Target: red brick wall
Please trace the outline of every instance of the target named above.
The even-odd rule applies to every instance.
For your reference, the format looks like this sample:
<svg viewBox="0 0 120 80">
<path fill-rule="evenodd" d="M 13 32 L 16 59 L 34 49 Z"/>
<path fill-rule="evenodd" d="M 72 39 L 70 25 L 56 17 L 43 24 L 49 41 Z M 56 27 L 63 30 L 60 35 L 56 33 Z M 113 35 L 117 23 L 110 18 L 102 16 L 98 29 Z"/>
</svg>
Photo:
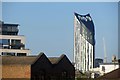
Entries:
<svg viewBox="0 0 120 80">
<path fill-rule="evenodd" d="M 2 66 L 0 62 L 0 80 L 2 77 Z"/>
<path fill-rule="evenodd" d="M 17 65 L 2 65 L 2 78 L 30 78 L 31 76 L 31 70 L 30 72 L 31 68 L 30 70 L 30 65 L 19 65 L 15 64 Z"/>
</svg>

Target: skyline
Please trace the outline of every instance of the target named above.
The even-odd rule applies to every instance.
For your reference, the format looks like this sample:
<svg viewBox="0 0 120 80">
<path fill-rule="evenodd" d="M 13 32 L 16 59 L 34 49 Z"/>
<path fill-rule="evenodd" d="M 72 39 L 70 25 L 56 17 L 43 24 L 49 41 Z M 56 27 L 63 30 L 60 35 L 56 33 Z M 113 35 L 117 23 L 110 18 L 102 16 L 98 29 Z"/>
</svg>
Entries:
<svg viewBox="0 0 120 80">
<path fill-rule="evenodd" d="M 91 16 L 93 20 L 95 27 L 95 37 L 96 41 L 95 48 L 95 56 L 98 57 L 103 58 L 104 55 L 102 38 L 104 37 L 106 42 L 106 47 L 108 59 L 109 62 L 111 59 L 113 54 L 119 55 L 118 54 L 118 31 L 117 33 L 118 25 L 118 6 L 117 2 L 111 3 L 86 3 L 40 3 L 28 3 L 30 2 L 24 3 L 14 3 L 10 2 L 4 3 L 6 2 L 2 3 L 2 18 L 5 23 L 7 22 L 10 23 L 19 23 L 20 25 L 19 30 L 20 28 L 20 35 L 25 35 L 26 39 L 26 47 L 30 49 L 32 52 L 32 54 L 39 54 L 39 52 L 44 52 L 46 55 L 51 56 L 58 56 L 62 54 L 66 54 L 72 62 L 73 60 L 73 24 L 74 12 L 76 12 L 80 14 L 85 14 L 90 13 Z M 39 34 L 39 37 L 38 37 L 34 35 Z M 32 27 L 35 26 L 34 28 Z M 107 30 L 108 32 L 105 31 Z M 52 44 L 52 48 L 51 46 Z"/>
</svg>

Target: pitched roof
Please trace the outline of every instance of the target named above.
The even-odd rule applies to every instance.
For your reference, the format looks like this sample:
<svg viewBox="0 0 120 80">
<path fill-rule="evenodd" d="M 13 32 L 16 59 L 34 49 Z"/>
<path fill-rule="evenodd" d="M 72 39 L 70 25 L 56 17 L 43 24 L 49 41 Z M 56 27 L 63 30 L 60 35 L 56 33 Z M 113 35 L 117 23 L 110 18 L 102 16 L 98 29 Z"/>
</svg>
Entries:
<svg viewBox="0 0 120 80">
<path fill-rule="evenodd" d="M 50 57 L 48 58 L 51 63 L 54 64 L 58 64 L 56 63 L 60 62 L 60 60 L 62 60 L 65 55 L 63 54 L 59 57 Z"/>
<path fill-rule="evenodd" d="M 56 64 L 56 62 L 57 62 L 59 57 L 50 57 L 48 58 L 49 60 L 52 64 Z"/>
<path fill-rule="evenodd" d="M 38 59 L 39 58 L 42 56 L 47 56 L 43 53 L 41 53 L 37 56 L 0 56 L 0 60 L 2 60 L 2 65 L 16 64 L 26 64 L 30 65 L 35 63 Z M 51 63 L 52 64 L 56 64 L 61 61 L 59 60 L 62 60 L 64 56 L 65 58 L 65 55 L 63 54 L 59 57 L 48 57 L 48 59 Z"/>
<path fill-rule="evenodd" d="M 43 54 L 44 56 L 44 53 L 40 53 L 37 57 L 37 55 L 31 56 L 0 56 L 0 60 L 2 60 L 2 64 L 4 65 L 11 64 L 31 64 L 29 65 L 33 64 L 35 64 L 33 63 L 39 59 L 37 58 L 40 58 Z"/>
</svg>

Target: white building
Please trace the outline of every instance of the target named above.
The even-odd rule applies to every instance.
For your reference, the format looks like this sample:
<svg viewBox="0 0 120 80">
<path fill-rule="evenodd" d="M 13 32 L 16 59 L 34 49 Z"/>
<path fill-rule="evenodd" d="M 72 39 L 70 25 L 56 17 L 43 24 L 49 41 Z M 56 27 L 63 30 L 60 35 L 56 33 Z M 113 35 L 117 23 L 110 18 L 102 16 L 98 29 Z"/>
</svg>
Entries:
<svg viewBox="0 0 120 80">
<path fill-rule="evenodd" d="M 119 63 L 103 63 L 101 64 L 100 65 L 99 69 L 100 75 L 103 75 L 112 71 L 119 68 Z"/>
<path fill-rule="evenodd" d="M 16 24 L 9 24 L 2 22 L 0 22 L 0 55 L 3 56 L 7 55 L 16 56 L 25 56 L 30 54 L 30 50 L 29 49 L 25 49 L 25 37 L 22 35 L 18 35 L 19 29 L 18 31 L 18 26 L 20 25 Z"/>
<path fill-rule="evenodd" d="M 89 71 L 92 73 L 91 78 L 96 78 L 100 76 L 102 76 L 110 72 L 119 68 L 119 63 L 100 63 L 100 66 L 92 69 Z"/>
<path fill-rule="evenodd" d="M 95 34 L 94 29 L 94 25 L 91 17 L 90 14 L 84 15 L 80 15 L 76 13 L 74 13 L 74 57 L 75 69 L 79 70 L 83 72 L 84 72 L 88 71 L 94 67 L 94 49 L 95 41 L 94 36 Z"/>
</svg>

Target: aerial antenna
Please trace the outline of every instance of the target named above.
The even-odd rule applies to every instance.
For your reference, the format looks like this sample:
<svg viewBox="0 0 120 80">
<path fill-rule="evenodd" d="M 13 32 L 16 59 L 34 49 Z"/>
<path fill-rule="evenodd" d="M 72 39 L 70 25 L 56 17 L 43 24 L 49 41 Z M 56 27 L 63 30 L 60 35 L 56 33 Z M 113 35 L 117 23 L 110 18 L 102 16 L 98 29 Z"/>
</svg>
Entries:
<svg viewBox="0 0 120 80">
<path fill-rule="evenodd" d="M 104 63 L 107 63 L 107 56 L 106 49 L 105 40 L 103 36 L 103 41 L 104 53 Z"/>
</svg>

